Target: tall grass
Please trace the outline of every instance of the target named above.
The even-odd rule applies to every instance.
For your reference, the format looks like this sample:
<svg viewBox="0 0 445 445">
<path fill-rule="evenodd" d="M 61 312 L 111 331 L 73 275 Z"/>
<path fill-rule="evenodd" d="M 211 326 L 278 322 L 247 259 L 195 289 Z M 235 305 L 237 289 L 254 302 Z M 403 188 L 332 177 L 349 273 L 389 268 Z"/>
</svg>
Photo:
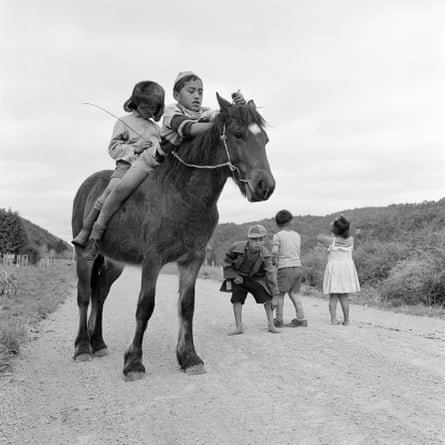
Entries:
<svg viewBox="0 0 445 445">
<path fill-rule="evenodd" d="M 8 369 L 11 357 L 20 352 L 20 346 L 30 338 L 30 331 L 35 328 L 39 321 L 45 318 L 56 309 L 67 297 L 73 293 L 75 284 L 74 265 L 54 265 L 46 268 L 34 266 L 20 267 L 11 266 L 2 268 L 13 282 L 16 288 L 16 292 L 5 292 L 0 290 L 0 372 Z"/>
</svg>

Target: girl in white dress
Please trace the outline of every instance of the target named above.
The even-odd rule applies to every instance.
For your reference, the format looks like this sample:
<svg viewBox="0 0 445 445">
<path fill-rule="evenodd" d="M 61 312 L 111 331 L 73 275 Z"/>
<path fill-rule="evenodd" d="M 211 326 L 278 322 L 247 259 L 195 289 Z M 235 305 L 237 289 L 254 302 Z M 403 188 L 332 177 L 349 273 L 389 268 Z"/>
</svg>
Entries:
<svg viewBox="0 0 445 445">
<path fill-rule="evenodd" d="M 355 293 L 360 291 L 360 286 L 356 269 L 352 256 L 354 239 L 349 234 L 350 222 L 342 215 L 331 223 L 331 235 L 319 235 L 317 239 L 319 243 L 328 248 L 328 259 L 325 270 L 323 280 L 323 294 L 329 294 L 329 308 L 331 320 L 331 324 L 336 325 L 341 323 L 336 317 L 337 300 L 340 300 L 344 318 L 343 325 L 349 325 L 349 307 L 348 294 Z"/>
</svg>

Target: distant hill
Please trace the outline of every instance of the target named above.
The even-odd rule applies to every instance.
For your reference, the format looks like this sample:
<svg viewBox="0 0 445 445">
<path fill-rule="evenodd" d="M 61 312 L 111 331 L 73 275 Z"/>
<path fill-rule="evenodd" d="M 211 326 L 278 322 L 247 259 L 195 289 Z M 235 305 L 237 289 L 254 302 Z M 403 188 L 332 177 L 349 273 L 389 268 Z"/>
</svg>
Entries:
<svg viewBox="0 0 445 445">
<path fill-rule="evenodd" d="M 34 261 L 40 257 L 52 256 L 50 257 L 69 258 L 72 256 L 72 248 L 70 244 L 37 225 L 19 215 L 16 211 L 0 209 L 0 226 L 1 230 L 0 237 L 0 253 L 28 254 L 32 256 Z"/>
<path fill-rule="evenodd" d="M 22 222 L 25 230 L 31 243 L 39 247 L 45 247 L 48 251 L 53 250 L 59 253 L 67 253 L 72 254 L 72 246 L 68 243 L 62 239 L 52 234 L 46 230 L 26 219 L 21 217 Z"/>
<path fill-rule="evenodd" d="M 302 235 L 302 253 L 307 252 L 317 245 L 316 236 L 321 233 L 329 233 L 330 224 L 334 218 L 342 214 L 351 221 L 352 235 L 359 235 L 360 240 L 367 241 L 379 241 L 383 242 L 407 240 L 413 234 L 424 230 L 437 231 L 445 228 L 445 198 L 438 201 L 426 201 L 421 203 L 407 204 L 395 204 L 384 207 L 368 207 L 343 210 L 324 216 L 299 215 L 290 208 L 289 209 L 294 215 L 294 229 Z M 266 219 L 239 224 L 231 223 L 219 224 L 208 245 L 208 260 L 220 265 L 226 248 L 232 243 L 246 238 L 248 227 L 253 224 L 263 224 L 269 233 L 266 245 L 270 247 L 270 242 L 274 233 L 278 232 L 273 217 Z"/>
</svg>

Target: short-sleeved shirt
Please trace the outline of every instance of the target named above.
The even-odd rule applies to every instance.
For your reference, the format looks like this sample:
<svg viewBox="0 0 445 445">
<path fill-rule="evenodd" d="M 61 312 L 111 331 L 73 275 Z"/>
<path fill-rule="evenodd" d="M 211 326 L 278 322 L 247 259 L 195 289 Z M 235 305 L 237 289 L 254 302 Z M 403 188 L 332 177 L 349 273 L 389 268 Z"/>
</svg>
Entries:
<svg viewBox="0 0 445 445">
<path fill-rule="evenodd" d="M 144 119 L 137 111 L 133 111 L 132 113 L 124 116 L 119 119 L 114 126 L 110 143 L 108 149 L 110 156 L 116 161 L 122 161 L 132 163 L 140 156 L 133 151 L 138 147 L 146 140 L 152 141 L 154 146 L 159 145 L 160 137 L 160 129 L 158 125 L 151 120 Z"/>
<path fill-rule="evenodd" d="M 292 230 L 281 230 L 273 236 L 272 255 L 277 254 L 277 261 L 278 269 L 289 267 L 301 267 L 302 265 L 300 257 L 301 247 L 301 236 L 296 232 Z"/>
</svg>

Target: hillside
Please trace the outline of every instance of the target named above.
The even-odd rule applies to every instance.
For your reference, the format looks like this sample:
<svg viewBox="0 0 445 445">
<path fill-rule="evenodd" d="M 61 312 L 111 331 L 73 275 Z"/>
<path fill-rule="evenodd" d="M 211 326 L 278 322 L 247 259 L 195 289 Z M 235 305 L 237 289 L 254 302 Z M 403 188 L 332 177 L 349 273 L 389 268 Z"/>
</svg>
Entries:
<svg viewBox="0 0 445 445">
<path fill-rule="evenodd" d="M 39 226 L 24 218 L 21 218 L 25 230 L 31 243 L 35 244 L 36 246 L 40 246 L 45 247 L 49 250 L 53 250 L 58 253 L 62 253 L 63 251 L 68 250 L 71 256 L 72 247 L 70 244 L 47 231 Z"/>
<path fill-rule="evenodd" d="M 27 254 L 31 256 L 34 261 L 43 256 L 53 256 L 70 258 L 72 255 L 72 247 L 65 241 L 50 233 L 46 230 L 19 215 L 16 211 L 0 209 L 0 253 Z"/>
<path fill-rule="evenodd" d="M 421 203 L 407 204 L 395 204 L 384 207 L 370 207 L 342 210 L 338 212 L 324 216 L 299 215 L 290 208 L 289 209 L 294 215 L 294 228 L 302 235 L 302 251 L 303 255 L 316 246 L 316 236 L 321 233 L 329 233 L 329 227 L 332 220 L 341 214 L 345 215 L 351 222 L 352 233 L 360 242 L 373 241 L 387 242 L 392 241 L 404 241 L 414 234 L 426 230 L 434 232 L 445 228 L 445 198 L 438 201 L 426 201 Z M 208 260 L 220 265 L 226 248 L 235 241 L 245 239 L 248 227 L 253 224 L 263 224 L 269 233 L 266 245 L 270 246 L 272 235 L 278 231 L 273 218 L 266 219 L 241 224 L 229 223 L 219 224 L 209 243 Z"/>
</svg>

